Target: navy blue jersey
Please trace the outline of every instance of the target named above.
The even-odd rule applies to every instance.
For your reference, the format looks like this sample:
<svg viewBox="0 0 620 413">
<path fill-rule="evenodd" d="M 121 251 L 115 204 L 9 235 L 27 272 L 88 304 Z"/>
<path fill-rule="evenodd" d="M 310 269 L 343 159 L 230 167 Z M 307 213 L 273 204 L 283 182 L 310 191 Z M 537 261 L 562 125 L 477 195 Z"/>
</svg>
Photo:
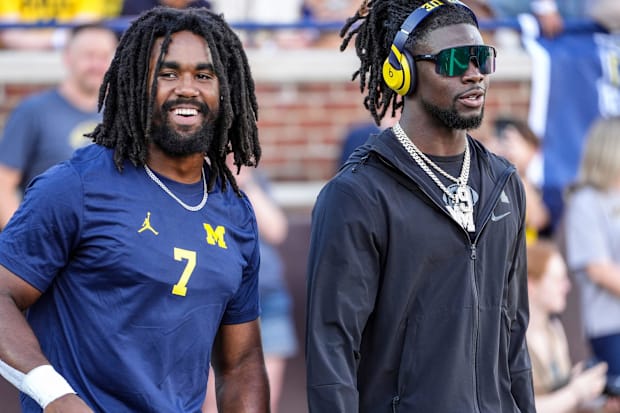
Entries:
<svg viewBox="0 0 620 413">
<path fill-rule="evenodd" d="M 127 163 L 121 174 L 112 162 L 112 151 L 96 144 L 77 150 L 72 160 L 57 165 L 35 179 L 26 192 L 22 205 L 0 237 L 0 263 L 42 292 L 41 298 L 28 311 L 28 318 L 45 354 L 78 393 L 94 410 L 104 412 L 199 412 L 205 395 L 211 347 L 219 325 L 249 322 L 259 316 L 257 282 L 259 255 L 257 228 L 254 213 L 246 197 L 238 197 L 231 188 L 223 192 L 218 184 L 210 193 L 205 207 L 197 212 L 187 211 L 153 182 L 142 168 Z M 189 205 L 199 204 L 203 193 L 203 183 L 184 185 L 159 177 L 169 188 Z M 41 412 L 35 402 L 22 394 L 24 412 Z"/>
</svg>

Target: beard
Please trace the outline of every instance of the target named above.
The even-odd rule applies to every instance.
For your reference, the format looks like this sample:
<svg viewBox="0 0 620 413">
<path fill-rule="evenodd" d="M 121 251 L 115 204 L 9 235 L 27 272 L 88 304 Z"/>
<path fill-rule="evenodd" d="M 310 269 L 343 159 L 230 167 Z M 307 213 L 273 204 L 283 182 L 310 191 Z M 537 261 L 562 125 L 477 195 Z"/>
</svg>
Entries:
<svg viewBox="0 0 620 413">
<path fill-rule="evenodd" d="M 464 130 L 470 130 L 478 128 L 482 123 L 484 112 L 484 107 L 478 116 L 464 117 L 459 114 L 454 105 L 452 107 L 445 109 L 434 105 L 422 99 L 423 108 L 435 119 L 441 122 L 445 126 L 451 129 Z"/>
<path fill-rule="evenodd" d="M 168 155 L 172 157 L 183 157 L 197 153 L 207 153 L 215 136 L 216 125 L 218 117 L 218 113 L 211 110 L 206 104 L 197 102 L 191 102 L 186 100 L 166 101 L 162 106 L 154 112 L 153 117 L 151 136 L 152 141 L 164 151 Z M 173 126 L 166 115 L 173 106 L 178 105 L 183 103 L 190 103 L 198 107 L 204 117 L 204 119 L 198 130 L 191 132 L 192 126 Z"/>
</svg>

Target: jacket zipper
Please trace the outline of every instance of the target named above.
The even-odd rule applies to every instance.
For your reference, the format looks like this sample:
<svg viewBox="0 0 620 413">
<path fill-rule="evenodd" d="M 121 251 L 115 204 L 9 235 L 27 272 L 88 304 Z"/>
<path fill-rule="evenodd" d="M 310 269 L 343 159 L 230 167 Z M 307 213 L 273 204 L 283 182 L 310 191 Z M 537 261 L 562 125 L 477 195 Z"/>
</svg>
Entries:
<svg viewBox="0 0 620 413">
<path fill-rule="evenodd" d="M 476 240 L 472 243 L 470 243 L 470 276 L 473 287 L 473 292 L 474 310 L 473 314 L 474 318 L 473 323 L 473 352 L 472 356 L 473 362 L 472 377 L 473 393 L 474 395 L 476 412 L 480 413 L 480 404 L 478 388 L 478 359 L 477 357 L 478 353 L 479 335 L 480 331 L 479 326 L 480 319 L 479 300 L 479 294 L 476 276 L 476 265 L 477 253 Z"/>
<path fill-rule="evenodd" d="M 476 413 L 481 413 L 478 385 L 478 360 L 479 326 L 479 294 L 476 276 L 477 242 L 482 232 L 489 220 L 492 212 L 511 175 L 517 170 L 513 167 L 508 167 L 502 173 L 491 195 L 490 200 L 484 212 L 484 219 L 480 228 L 473 242 L 465 228 L 460 227 L 465 234 L 470 247 L 470 275 L 473 288 L 473 295 L 475 310 L 474 314 L 473 349 L 473 356 L 474 364 L 472 374 L 472 379 Z M 445 209 L 419 185 L 413 180 L 377 153 L 377 158 L 390 169 L 412 181 L 425 195 L 430 200 L 453 221 L 453 219 Z M 396 408 L 400 400 L 399 396 L 395 396 L 392 400 L 392 412 L 396 413 Z M 368 153 L 359 164 L 362 165 L 368 160 Z"/>
<path fill-rule="evenodd" d="M 473 242 L 470 241 L 470 257 L 471 267 L 470 271 L 473 288 L 473 293 L 475 313 L 474 314 L 473 354 L 474 366 L 472 374 L 472 379 L 474 395 L 476 402 L 476 412 L 479 413 L 481 410 L 480 406 L 478 378 L 478 348 L 480 336 L 480 331 L 479 326 L 480 320 L 479 297 L 479 293 L 476 275 L 477 245 L 478 240 L 490 218 L 492 212 L 496 204 L 510 177 L 515 171 L 514 167 L 505 169 L 500 177 L 498 183 L 494 188 L 490 198 L 491 202 L 488 203 L 486 208 L 483 222 Z"/>
<path fill-rule="evenodd" d="M 394 396 L 392 400 L 392 413 L 397 413 L 397 407 L 400 401 L 400 397 L 398 396 Z"/>
</svg>

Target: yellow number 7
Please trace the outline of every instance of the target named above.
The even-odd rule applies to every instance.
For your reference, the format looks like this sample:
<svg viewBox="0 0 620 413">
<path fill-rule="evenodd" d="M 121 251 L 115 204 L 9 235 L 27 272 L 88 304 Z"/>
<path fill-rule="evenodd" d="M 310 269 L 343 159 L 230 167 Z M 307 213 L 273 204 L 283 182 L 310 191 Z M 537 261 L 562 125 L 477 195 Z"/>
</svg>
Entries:
<svg viewBox="0 0 620 413">
<path fill-rule="evenodd" d="M 187 264 L 184 269 L 178 282 L 173 286 L 172 293 L 173 294 L 181 296 L 186 296 L 187 290 L 187 285 L 192 274 L 196 266 L 196 252 L 194 251 L 186 250 L 178 248 L 174 248 L 174 259 L 178 261 L 187 260 Z"/>
</svg>

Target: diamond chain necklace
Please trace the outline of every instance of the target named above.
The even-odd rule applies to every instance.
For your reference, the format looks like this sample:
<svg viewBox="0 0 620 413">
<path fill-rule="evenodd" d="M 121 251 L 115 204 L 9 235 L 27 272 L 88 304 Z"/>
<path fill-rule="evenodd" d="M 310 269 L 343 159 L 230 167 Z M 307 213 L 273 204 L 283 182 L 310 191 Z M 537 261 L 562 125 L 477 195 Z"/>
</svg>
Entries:
<svg viewBox="0 0 620 413">
<path fill-rule="evenodd" d="M 466 139 L 465 146 L 464 158 L 459 178 L 456 178 L 446 172 L 425 155 L 408 137 L 398 122 L 392 128 L 398 140 L 420 167 L 441 189 L 447 196 L 455 202 L 457 202 L 457 194 L 450 191 L 446 187 L 433 172 L 429 166 L 430 165 L 442 175 L 454 182 L 460 187 L 465 187 L 468 181 L 470 166 L 470 154 L 469 145 Z"/>
<path fill-rule="evenodd" d="M 184 208 L 189 211 L 195 212 L 201 210 L 205 205 L 207 201 L 208 197 L 207 187 L 205 175 L 204 167 L 202 168 L 201 173 L 203 185 L 203 197 L 201 201 L 198 205 L 194 206 L 188 205 L 181 200 L 156 176 L 146 164 L 144 164 L 144 168 L 148 176 L 152 180 L 165 192 Z"/>
</svg>

